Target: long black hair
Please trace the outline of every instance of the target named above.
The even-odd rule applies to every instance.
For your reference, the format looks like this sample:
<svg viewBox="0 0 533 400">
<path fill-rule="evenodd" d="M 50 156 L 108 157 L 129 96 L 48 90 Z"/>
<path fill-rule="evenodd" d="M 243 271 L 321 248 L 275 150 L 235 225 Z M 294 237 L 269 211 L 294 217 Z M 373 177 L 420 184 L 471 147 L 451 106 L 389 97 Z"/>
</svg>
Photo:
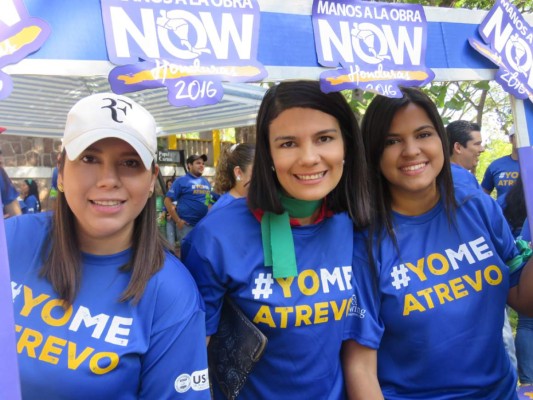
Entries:
<svg viewBox="0 0 533 400">
<path fill-rule="evenodd" d="M 285 81 L 270 88 L 265 94 L 258 113 L 256 126 L 257 134 L 255 160 L 252 172 L 252 178 L 248 195 L 248 201 L 251 209 L 259 209 L 279 214 L 284 211 L 277 194 L 282 189 L 275 173 L 272 169 L 273 163 L 269 141 L 270 124 L 285 110 L 298 107 L 317 110 L 333 116 L 339 123 L 344 143 L 345 162 L 342 176 L 338 185 L 327 195 L 326 200 L 329 208 L 334 212 L 340 212 L 347 211 L 356 227 L 365 227 L 370 223 L 371 210 L 368 187 L 367 168 L 363 148 L 363 142 L 358 124 L 352 111 L 343 95 L 337 92 L 329 93 L 322 92 L 318 81 L 298 80 L 296 81 Z"/>
<path fill-rule="evenodd" d="M 449 141 L 440 115 L 433 101 L 418 88 L 403 87 L 400 92 L 404 95 L 400 98 L 391 98 L 379 95 L 375 97 L 367 109 L 362 121 L 362 132 L 370 178 L 373 183 L 373 190 L 372 199 L 376 215 L 372 225 L 374 232 L 385 232 L 395 241 L 392 219 L 392 201 L 388 182 L 383 175 L 380 169 L 380 161 L 385 148 L 387 136 L 393 119 L 397 112 L 410 104 L 414 104 L 424 110 L 434 126 L 441 141 L 444 160 L 444 165 L 436 179 L 439 192 L 444 201 L 444 205 L 450 221 L 452 222 L 456 207 L 454 189 L 450 164 Z"/>
</svg>

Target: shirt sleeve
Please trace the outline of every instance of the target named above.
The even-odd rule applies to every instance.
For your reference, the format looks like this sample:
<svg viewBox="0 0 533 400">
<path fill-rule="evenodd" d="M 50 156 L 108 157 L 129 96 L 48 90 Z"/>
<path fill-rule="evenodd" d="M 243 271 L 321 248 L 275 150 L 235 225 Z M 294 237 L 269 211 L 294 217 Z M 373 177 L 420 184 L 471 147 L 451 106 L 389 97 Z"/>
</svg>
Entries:
<svg viewBox="0 0 533 400">
<path fill-rule="evenodd" d="M 183 265 L 174 263 L 166 266 L 170 271 L 160 277 L 151 292 L 146 292 L 145 296 L 155 296 L 156 300 L 150 309 L 154 311 L 148 350 L 141 358 L 141 378 L 139 398 L 148 400 L 155 399 L 210 399 L 207 358 L 207 350 L 205 338 L 205 314 L 202 300 L 192 278 Z"/>
<path fill-rule="evenodd" d="M 485 172 L 483 179 L 481 183 L 481 187 L 486 190 L 490 192 L 494 189 L 494 183 L 492 173 L 492 164 L 489 166 Z"/>
<path fill-rule="evenodd" d="M 142 382 L 141 392 L 139 398 L 148 400 L 155 399 L 210 399 L 209 381 L 207 363 L 207 351 L 205 339 L 205 320 L 203 311 L 197 310 L 183 329 L 175 325 L 155 334 L 152 338 L 150 348 L 143 361 Z"/>
<path fill-rule="evenodd" d="M 366 247 L 366 235 L 356 234 L 354 236 L 354 255 L 352 264 L 354 280 L 354 295 L 351 306 L 353 318 L 350 319 L 347 338 L 355 340 L 361 345 L 375 349 L 378 349 L 384 332 L 384 326 L 380 317 L 380 301 L 378 293 L 377 283 L 379 279 L 379 268 L 377 268 L 375 273 L 372 272 Z"/>
<path fill-rule="evenodd" d="M 206 234 L 206 228 L 198 224 L 182 242 L 181 253 L 182 260 L 191 273 L 194 278 L 205 303 L 206 311 L 206 333 L 209 336 L 217 332 L 223 300 L 226 290 L 226 286 L 221 271 L 217 271 L 217 266 L 206 255 L 208 248 L 212 249 L 217 246 L 211 242 L 209 238 Z"/>
</svg>

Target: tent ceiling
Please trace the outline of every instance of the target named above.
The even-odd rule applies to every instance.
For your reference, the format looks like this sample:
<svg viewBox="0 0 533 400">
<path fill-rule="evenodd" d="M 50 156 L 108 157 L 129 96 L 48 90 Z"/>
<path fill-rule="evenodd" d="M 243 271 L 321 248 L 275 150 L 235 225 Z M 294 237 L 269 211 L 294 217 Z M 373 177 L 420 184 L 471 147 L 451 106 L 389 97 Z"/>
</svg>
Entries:
<svg viewBox="0 0 533 400">
<path fill-rule="evenodd" d="M 8 98 L 0 101 L 0 126 L 8 128 L 5 134 L 61 138 L 67 113 L 77 100 L 93 93 L 111 91 L 106 77 L 102 76 L 79 77 L 32 75 L 12 75 L 13 83 L 13 91 Z M 253 125 L 260 102 L 266 89 L 259 85 L 247 84 L 230 84 L 224 83 L 224 99 L 216 105 L 193 108 L 171 106 L 168 101 L 166 88 L 154 89 L 126 94 L 149 110 L 155 118 L 160 130 L 158 136 L 165 136 L 180 133 Z"/>
</svg>

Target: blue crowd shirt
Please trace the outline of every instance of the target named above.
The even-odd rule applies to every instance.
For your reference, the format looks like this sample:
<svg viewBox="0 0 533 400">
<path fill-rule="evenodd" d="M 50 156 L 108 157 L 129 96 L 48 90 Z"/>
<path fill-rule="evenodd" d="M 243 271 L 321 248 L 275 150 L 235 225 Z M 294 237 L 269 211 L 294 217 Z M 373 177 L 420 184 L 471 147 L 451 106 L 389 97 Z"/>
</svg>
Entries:
<svg viewBox="0 0 533 400">
<path fill-rule="evenodd" d="M 208 208 L 207 204 L 211 198 L 211 187 L 207 179 L 201 176 L 197 177 L 187 172 L 187 174 L 175 180 L 166 195 L 166 197 L 170 198 L 173 202 L 177 201 L 177 212 L 180 218 L 184 220 L 189 225 L 194 226 L 207 214 Z"/>
<path fill-rule="evenodd" d="M 502 157 L 495 160 L 490 164 L 485 173 L 481 183 L 481 187 L 489 192 L 496 188 L 497 194 L 497 198 L 498 204 L 503 205 L 505 196 L 516 182 L 520 174 L 519 171 L 519 164 L 517 160 L 513 160 L 511 156 L 507 154 L 507 156 Z"/>
</svg>

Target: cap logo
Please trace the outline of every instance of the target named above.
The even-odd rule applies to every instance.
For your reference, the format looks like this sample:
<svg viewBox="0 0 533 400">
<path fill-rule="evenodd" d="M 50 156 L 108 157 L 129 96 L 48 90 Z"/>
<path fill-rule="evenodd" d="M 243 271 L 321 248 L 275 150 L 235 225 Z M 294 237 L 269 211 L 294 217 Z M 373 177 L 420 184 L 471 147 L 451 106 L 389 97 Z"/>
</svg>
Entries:
<svg viewBox="0 0 533 400">
<path fill-rule="evenodd" d="M 112 98 L 105 98 L 102 100 L 109 100 L 111 104 L 101 107 L 102 109 L 107 108 L 111 110 L 111 116 L 114 121 L 118 123 L 123 123 L 123 118 L 121 121 L 119 118 L 119 112 L 125 116 L 127 115 L 127 110 L 133 108 L 131 103 L 121 99 L 116 100 Z"/>
</svg>

